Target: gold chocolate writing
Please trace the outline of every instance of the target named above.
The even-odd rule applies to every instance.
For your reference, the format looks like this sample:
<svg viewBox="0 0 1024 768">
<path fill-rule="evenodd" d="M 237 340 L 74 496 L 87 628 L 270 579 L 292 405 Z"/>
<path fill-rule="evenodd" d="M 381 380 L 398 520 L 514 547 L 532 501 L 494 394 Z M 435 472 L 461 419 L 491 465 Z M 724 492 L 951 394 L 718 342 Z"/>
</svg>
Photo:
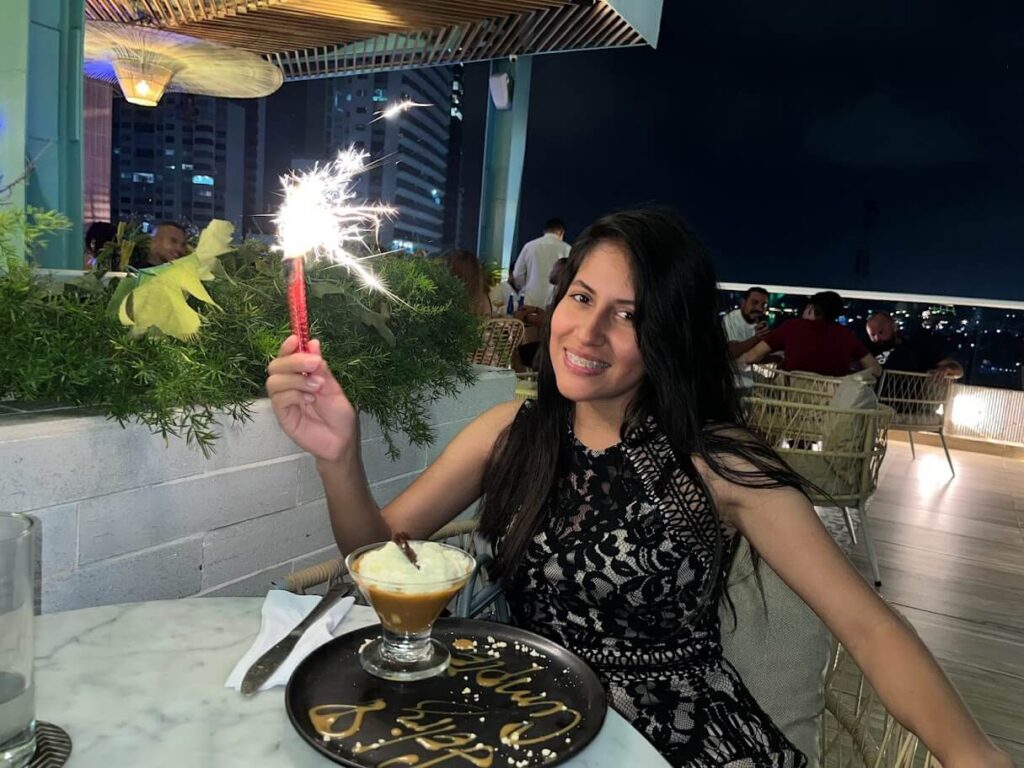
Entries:
<svg viewBox="0 0 1024 768">
<path fill-rule="evenodd" d="M 361 729 L 364 717 L 368 712 L 384 710 L 387 703 L 382 699 L 376 699 L 368 703 L 352 705 L 344 704 L 330 704 L 313 707 L 309 711 L 309 718 L 314 728 L 322 737 L 342 739 L 355 734 Z M 349 727 L 342 731 L 335 731 L 336 721 L 350 715 L 352 716 L 352 722 Z"/>
<path fill-rule="evenodd" d="M 446 753 L 424 763 L 419 763 L 419 756 L 414 754 L 404 755 L 390 759 L 379 764 L 378 768 L 389 768 L 389 766 L 408 765 L 415 765 L 419 768 L 427 768 L 438 765 L 454 759 L 460 759 L 480 768 L 490 768 L 493 763 L 494 749 L 486 745 L 478 744 L 469 750 L 449 749 Z"/>
<path fill-rule="evenodd" d="M 479 768 L 487 768 L 493 764 L 494 748 L 480 743 L 469 749 L 462 749 L 477 740 L 477 734 L 470 732 L 458 732 L 453 716 L 479 715 L 484 710 L 474 705 L 434 700 L 423 700 L 414 707 L 403 708 L 403 716 L 396 718 L 396 722 L 410 733 L 405 733 L 400 729 L 392 729 L 390 734 L 396 738 L 357 745 L 353 750 L 354 755 L 374 751 L 403 742 L 412 741 L 425 750 L 444 753 L 426 762 L 420 762 L 421 756 L 414 754 L 401 755 L 379 764 L 381 768 L 391 765 L 415 765 L 419 768 L 426 768 L 452 760 L 465 761 Z"/>
<path fill-rule="evenodd" d="M 453 675 L 465 672 L 476 672 L 475 681 L 481 687 L 492 688 L 498 693 L 508 695 L 518 708 L 531 710 L 529 717 L 535 722 L 525 721 L 507 724 L 500 729 L 501 742 L 508 744 L 527 745 L 543 743 L 566 733 L 576 727 L 583 719 L 579 712 L 566 706 L 562 701 L 548 699 L 545 693 L 534 693 L 528 689 L 516 687 L 530 683 L 532 674 L 544 669 L 534 663 L 525 669 L 517 671 L 501 671 L 506 663 L 491 656 L 471 654 L 452 654 L 449 673 Z M 569 713 L 570 723 L 554 731 L 527 738 L 523 735 L 539 723 L 535 721 L 563 712 Z"/>
<path fill-rule="evenodd" d="M 395 721 L 399 727 L 389 729 L 391 738 L 364 744 L 356 743 L 353 754 L 371 752 L 406 742 L 412 742 L 429 754 L 423 755 L 413 753 L 397 756 L 380 763 L 379 768 L 396 768 L 401 765 L 428 768 L 453 761 L 481 768 L 491 768 L 496 748 L 479 742 L 476 733 L 460 730 L 455 718 L 481 714 L 485 709 L 469 704 L 424 699 L 414 707 L 405 707 Z M 583 715 L 561 701 L 549 699 L 545 692 L 534 692 L 528 687 L 537 673 L 545 668 L 532 662 L 525 669 L 507 670 L 501 658 L 469 653 L 455 653 L 451 656 L 449 675 L 473 673 L 477 685 L 508 697 L 524 713 L 525 719 L 502 725 L 499 734 L 502 743 L 514 746 L 540 744 L 564 735 L 579 725 Z M 366 713 L 385 709 L 386 703 L 381 699 L 355 705 L 339 704 L 317 706 L 308 711 L 315 730 L 326 738 L 343 739 L 359 733 Z M 351 722 L 341 731 L 339 721 L 351 716 Z M 544 719 L 560 715 L 554 722 Z"/>
</svg>

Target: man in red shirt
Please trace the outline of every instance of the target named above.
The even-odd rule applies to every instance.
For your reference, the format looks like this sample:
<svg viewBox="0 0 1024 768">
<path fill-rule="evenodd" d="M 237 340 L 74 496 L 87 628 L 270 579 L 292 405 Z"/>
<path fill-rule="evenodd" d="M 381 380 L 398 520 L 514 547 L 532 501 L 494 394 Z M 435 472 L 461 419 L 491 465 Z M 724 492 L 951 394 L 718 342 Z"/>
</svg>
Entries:
<svg viewBox="0 0 1024 768">
<path fill-rule="evenodd" d="M 828 376 L 844 376 L 859 368 L 869 369 L 876 377 L 881 375 L 881 368 L 877 361 L 851 331 L 837 324 L 836 320 L 843 310 L 842 298 L 834 291 L 825 291 L 812 296 L 801 318 L 788 321 L 772 331 L 742 357 L 745 363 L 757 362 L 772 352 L 783 352 L 784 359 L 780 366 L 783 370 L 808 372 Z"/>
</svg>

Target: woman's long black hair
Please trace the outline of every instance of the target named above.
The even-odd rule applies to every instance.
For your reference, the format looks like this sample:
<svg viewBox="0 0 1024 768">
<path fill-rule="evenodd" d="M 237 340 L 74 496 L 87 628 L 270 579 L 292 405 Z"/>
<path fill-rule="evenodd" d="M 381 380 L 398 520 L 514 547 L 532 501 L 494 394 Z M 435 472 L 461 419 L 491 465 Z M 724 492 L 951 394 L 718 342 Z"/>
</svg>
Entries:
<svg viewBox="0 0 1024 768">
<path fill-rule="evenodd" d="M 599 242 L 618 242 L 629 253 L 636 305 L 634 325 L 646 374 L 621 430 L 624 435 L 629 426 L 651 414 L 667 437 L 681 467 L 707 496 L 712 514 L 719 520 L 714 500 L 693 460 L 699 456 L 714 473 L 749 488 L 805 487 L 805 482 L 767 445 L 746 430 L 719 315 L 717 283 L 710 261 L 702 246 L 675 213 L 660 208 L 613 213 L 592 224 L 574 244 L 551 306 L 560 303 L 585 258 Z M 574 405 L 559 393 L 549 353 L 542 354 L 536 405 L 519 415 L 517 423 L 499 438 L 485 473 L 480 519 L 481 533 L 491 541 L 502 540 L 495 557 L 498 572 L 507 577 L 516 571 L 543 516 L 551 492 L 563 467 L 570 442 L 566 428 Z M 542 338 L 550 339 L 550 316 Z"/>
</svg>

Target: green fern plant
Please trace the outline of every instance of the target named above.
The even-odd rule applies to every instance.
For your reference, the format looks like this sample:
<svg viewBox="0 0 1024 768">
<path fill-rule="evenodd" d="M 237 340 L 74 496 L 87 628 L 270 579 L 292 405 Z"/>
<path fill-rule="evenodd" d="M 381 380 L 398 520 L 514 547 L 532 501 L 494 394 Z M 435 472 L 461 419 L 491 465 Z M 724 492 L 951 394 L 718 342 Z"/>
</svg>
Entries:
<svg viewBox="0 0 1024 768">
<path fill-rule="evenodd" d="M 218 278 L 205 284 L 217 306 L 194 301 L 191 306 L 202 315 L 202 327 L 194 339 L 182 341 L 153 333 L 133 338 L 108 307 L 119 283 L 94 273 L 63 287 L 47 281 L 17 259 L 9 258 L 0 279 L 0 336 L 4 341 L 4 355 L 0 356 L 0 400 L 43 401 L 98 407 L 120 423 L 140 422 L 167 439 L 177 435 L 208 454 L 215 448 L 219 419 L 249 419 L 251 401 L 262 394 L 266 366 L 290 331 L 280 256 L 256 241 L 248 241 L 220 259 Z M 369 294 L 343 270 L 322 263 L 309 267 L 309 310 L 313 335 L 321 339 L 324 356 L 356 407 L 378 419 L 392 455 L 397 455 L 396 435 L 404 434 L 413 445 L 425 445 L 433 438 L 428 419 L 431 402 L 458 391 L 473 380 L 468 355 L 479 342 L 479 326 L 467 309 L 463 286 L 435 259 L 391 254 L 374 261 L 376 270 L 402 302 L 392 304 L 378 294 Z"/>
<path fill-rule="evenodd" d="M 70 228 L 71 224 L 68 218 L 59 212 L 38 208 L 34 206 L 16 207 L 5 206 L 0 208 L 0 265 L 16 258 L 19 252 L 19 245 L 23 244 L 24 253 L 29 256 L 35 253 L 48 237 Z"/>
</svg>

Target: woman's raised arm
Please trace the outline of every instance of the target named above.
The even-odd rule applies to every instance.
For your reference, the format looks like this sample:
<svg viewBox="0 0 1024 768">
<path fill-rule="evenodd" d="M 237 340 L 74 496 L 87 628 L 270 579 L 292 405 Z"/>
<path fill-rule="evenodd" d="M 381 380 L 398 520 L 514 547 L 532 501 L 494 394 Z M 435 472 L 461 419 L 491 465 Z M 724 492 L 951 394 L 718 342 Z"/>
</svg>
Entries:
<svg viewBox="0 0 1024 768">
<path fill-rule="evenodd" d="M 414 538 L 425 538 L 454 518 L 481 495 L 484 470 L 498 436 L 508 427 L 521 405 L 516 400 L 496 406 L 475 419 L 450 442 L 443 454 L 390 503 L 381 509 L 373 498 L 362 461 L 358 416 L 320 354 L 319 342 L 312 341 L 309 353 L 297 353 L 298 340 L 293 336 L 285 341 L 278 356 L 268 367 L 267 388 L 276 417 L 287 435 L 317 458 L 317 468 L 324 485 L 333 533 L 343 554 L 366 544 L 390 539 L 393 532 L 403 532 Z"/>
</svg>

